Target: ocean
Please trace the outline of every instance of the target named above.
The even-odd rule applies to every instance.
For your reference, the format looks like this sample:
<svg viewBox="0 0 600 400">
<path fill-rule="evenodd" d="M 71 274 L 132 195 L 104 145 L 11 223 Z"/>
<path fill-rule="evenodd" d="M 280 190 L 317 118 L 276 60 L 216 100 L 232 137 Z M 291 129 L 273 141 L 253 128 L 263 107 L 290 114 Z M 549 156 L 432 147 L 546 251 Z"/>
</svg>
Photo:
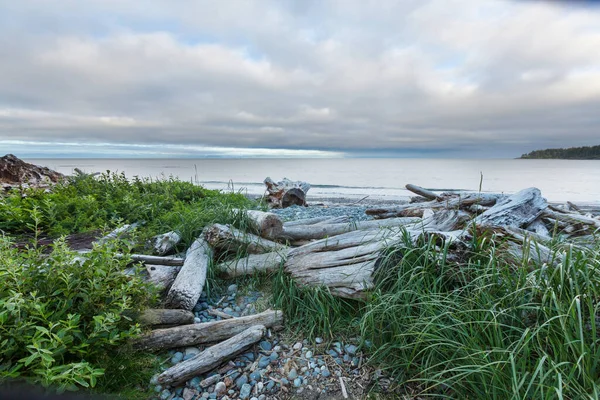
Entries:
<svg viewBox="0 0 600 400">
<path fill-rule="evenodd" d="M 312 184 L 307 199 L 331 199 L 335 198 L 360 199 L 367 196 L 370 201 L 392 201 L 413 195 L 404 188 L 407 182 L 435 190 L 459 190 L 478 191 L 491 192 L 513 193 L 528 187 L 537 187 L 548 200 L 556 202 L 569 201 L 580 203 L 600 204 L 600 161 L 559 160 L 485 159 L 389 159 L 385 158 L 369 159 L 360 158 L 322 159 L 245 159 L 28 159 L 27 161 L 53 169 L 65 174 L 72 174 L 75 168 L 88 172 L 123 172 L 129 177 L 163 178 L 176 177 L 182 180 L 195 182 L 211 189 L 240 191 L 250 195 L 262 195 L 265 189 L 263 181 L 267 176 L 276 181 L 286 177 L 293 180 L 302 180 Z"/>
</svg>

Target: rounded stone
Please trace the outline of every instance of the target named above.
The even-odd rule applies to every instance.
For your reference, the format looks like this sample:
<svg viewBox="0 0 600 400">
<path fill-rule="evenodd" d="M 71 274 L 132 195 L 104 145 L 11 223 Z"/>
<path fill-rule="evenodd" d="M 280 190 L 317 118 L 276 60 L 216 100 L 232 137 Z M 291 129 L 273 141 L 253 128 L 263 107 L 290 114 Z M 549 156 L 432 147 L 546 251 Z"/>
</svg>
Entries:
<svg viewBox="0 0 600 400">
<path fill-rule="evenodd" d="M 221 381 L 222 382 L 218 382 L 215 387 L 215 393 L 220 394 L 222 394 L 226 392 L 227 388 L 225 383 Z"/>
<path fill-rule="evenodd" d="M 240 399 L 248 399 L 251 393 L 252 387 L 251 385 L 246 383 L 246 384 L 243 385 L 240 390 Z"/>
<path fill-rule="evenodd" d="M 319 337 L 317 337 L 316 339 L 315 337 L 315 341 L 318 345 L 319 344 L 323 343 L 323 339 Z"/>
<path fill-rule="evenodd" d="M 266 341 L 261 341 L 259 344 L 259 346 L 262 350 L 267 351 L 271 351 L 272 349 L 272 345 L 270 342 Z"/>
<path fill-rule="evenodd" d="M 329 370 L 327 369 L 325 369 L 321 371 L 321 375 L 324 377 L 329 377 L 331 374 Z"/>
<path fill-rule="evenodd" d="M 234 284 L 230 285 L 229 285 L 227 290 L 229 294 L 230 293 L 234 293 L 237 292 L 238 288 L 238 286 Z"/>
<path fill-rule="evenodd" d="M 236 379 L 235 382 L 236 386 L 241 389 L 244 385 L 248 383 L 248 376 L 245 374 Z"/>
<path fill-rule="evenodd" d="M 309 359 L 313 357 L 313 352 L 311 351 L 307 351 L 305 355 L 305 358 Z"/>
<path fill-rule="evenodd" d="M 301 350 L 303 346 L 304 345 L 300 342 L 297 342 L 297 343 L 293 345 L 293 350 Z"/>
<path fill-rule="evenodd" d="M 294 367 L 293 370 L 292 368 L 288 374 L 288 379 L 293 380 L 297 378 L 298 376 L 297 370 Z"/>
<path fill-rule="evenodd" d="M 295 379 L 293 385 L 294 383 L 294 387 L 300 387 L 302 384 L 302 379 L 303 378 L 299 377 Z"/>
</svg>

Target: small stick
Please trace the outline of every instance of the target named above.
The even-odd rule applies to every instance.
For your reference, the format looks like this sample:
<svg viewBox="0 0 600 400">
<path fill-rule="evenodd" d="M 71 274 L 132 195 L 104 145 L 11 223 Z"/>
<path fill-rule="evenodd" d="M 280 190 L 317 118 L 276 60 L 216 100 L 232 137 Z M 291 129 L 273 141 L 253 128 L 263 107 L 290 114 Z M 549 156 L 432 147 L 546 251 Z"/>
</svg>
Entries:
<svg viewBox="0 0 600 400">
<path fill-rule="evenodd" d="M 364 197 L 357 201 L 350 204 L 350 206 L 357 204 L 362 201 L 368 198 L 371 195 L 368 195 Z"/>
<path fill-rule="evenodd" d="M 220 317 L 224 319 L 230 319 L 234 318 L 233 316 L 215 309 L 211 309 L 207 311 L 209 312 L 208 313 L 214 316 L 216 316 Z"/>
<path fill-rule="evenodd" d="M 342 392 L 343 397 L 346 399 L 348 398 L 348 396 L 344 382 L 342 377 L 339 377 L 339 380 Z"/>
</svg>

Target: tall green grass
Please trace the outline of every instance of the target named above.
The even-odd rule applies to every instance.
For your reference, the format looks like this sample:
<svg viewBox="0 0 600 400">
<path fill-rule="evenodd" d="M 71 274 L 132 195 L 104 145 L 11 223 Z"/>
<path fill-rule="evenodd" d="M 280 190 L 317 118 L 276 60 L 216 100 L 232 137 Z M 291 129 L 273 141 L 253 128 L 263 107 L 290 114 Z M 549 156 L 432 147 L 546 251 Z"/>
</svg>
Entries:
<svg viewBox="0 0 600 400">
<path fill-rule="evenodd" d="M 520 266 L 501 261 L 501 244 L 488 238 L 477 238 L 465 254 L 466 260 L 456 263 L 448 260 L 449 249 L 447 245 L 441 248 L 432 240 L 416 246 L 407 243 L 391 250 L 378 270 L 376 288 L 360 323 L 362 338 L 374 342 L 371 361 L 384 367 L 407 383 L 416 384 L 423 393 L 438 397 L 458 398 L 513 399 L 598 398 L 600 391 L 600 339 L 598 335 L 598 311 L 600 295 L 600 253 L 597 249 L 578 249 L 568 246 L 556 250 L 556 259 L 563 259 L 555 265 L 538 265 L 532 268 L 529 260 L 524 260 Z"/>
</svg>

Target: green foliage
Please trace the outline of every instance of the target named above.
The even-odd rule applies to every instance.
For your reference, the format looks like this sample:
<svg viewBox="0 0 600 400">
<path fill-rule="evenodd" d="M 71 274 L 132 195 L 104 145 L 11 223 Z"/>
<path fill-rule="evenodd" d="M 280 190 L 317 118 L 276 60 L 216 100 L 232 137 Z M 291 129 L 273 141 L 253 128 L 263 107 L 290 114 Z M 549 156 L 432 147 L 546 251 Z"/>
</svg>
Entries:
<svg viewBox="0 0 600 400">
<path fill-rule="evenodd" d="M 123 174 L 114 174 L 106 173 L 97 178 L 86 176 L 77 177 L 57 186 L 50 192 L 34 189 L 29 189 L 22 191 L 15 189 L 8 195 L 0 198 L 0 230 L 13 234 L 41 234 L 55 237 L 61 235 L 88 231 L 96 229 L 109 228 L 125 223 L 144 222 L 141 233 L 146 238 L 156 234 L 172 230 L 179 231 L 183 238 L 182 248 L 188 245 L 199 233 L 206 224 L 216 221 L 223 223 L 233 222 L 234 218 L 231 208 L 246 208 L 252 203 L 240 194 L 224 194 L 217 191 L 207 190 L 199 186 L 173 179 L 153 181 L 148 179 L 135 179 L 129 182 Z"/>
<path fill-rule="evenodd" d="M 377 276 L 377 287 L 361 321 L 362 338 L 374 342 L 372 360 L 406 381 L 420 386 L 424 394 L 455 398 L 532 399 L 579 398 L 598 398 L 600 391 L 600 344 L 598 312 L 600 297 L 600 250 L 556 248 L 556 258 L 563 260 L 555 266 L 543 265 L 532 266 L 527 260 L 517 267 L 504 264 L 498 256 L 498 247 L 488 238 L 477 238 L 464 263 L 449 262 L 446 257 L 448 248 L 439 249 L 433 241 L 416 246 L 407 243 L 390 251 Z"/>
<path fill-rule="evenodd" d="M 128 257 L 115 257 L 114 243 L 96 247 L 83 257 L 69 250 L 62 240 L 56 242 L 50 254 L 42 254 L 41 249 L 16 250 L 7 238 L 0 237 L 0 311 L 0 380 L 19 378 L 64 390 L 79 387 L 93 387 L 104 371 L 97 362 L 111 349 L 122 344 L 140 332 L 140 328 L 125 316 L 128 312 L 136 312 L 153 300 L 152 290 L 138 279 L 125 275 L 122 270 L 130 261 Z"/>
<path fill-rule="evenodd" d="M 596 160 L 600 159 L 600 145 L 596 146 L 590 146 L 567 148 L 566 149 L 562 148 L 538 150 L 522 155 L 520 158 L 527 159 L 569 159 Z"/>
</svg>

